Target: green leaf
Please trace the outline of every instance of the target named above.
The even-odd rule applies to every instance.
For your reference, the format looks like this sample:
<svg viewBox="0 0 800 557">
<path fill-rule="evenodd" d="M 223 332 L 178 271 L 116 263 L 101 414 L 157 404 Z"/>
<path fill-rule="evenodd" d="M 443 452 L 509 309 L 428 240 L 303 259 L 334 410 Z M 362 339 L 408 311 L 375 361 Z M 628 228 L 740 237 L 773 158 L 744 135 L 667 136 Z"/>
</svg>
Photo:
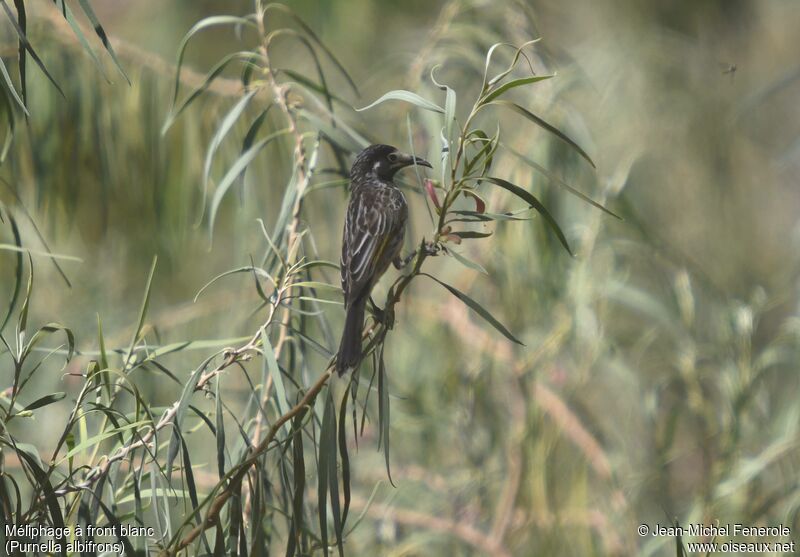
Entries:
<svg viewBox="0 0 800 557">
<path fill-rule="evenodd" d="M 225 116 L 216 132 L 210 142 L 206 154 L 203 171 L 203 192 L 201 210 L 200 216 L 202 217 L 205 207 L 207 195 L 208 184 L 213 158 L 217 150 L 225 137 L 237 121 L 246 108 L 251 99 L 258 93 L 258 89 L 254 89 L 242 97 L 230 110 Z"/>
<path fill-rule="evenodd" d="M 111 83 L 101 62 L 88 42 L 79 24 L 78 24 L 72 11 L 64 0 L 61 0 L 62 15 L 69 25 L 85 52 L 87 52 L 95 65 L 98 71 L 102 76 L 106 82 Z M 127 77 L 124 73 L 119 65 L 116 66 L 127 80 Z"/>
<path fill-rule="evenodd" d="M 556 76 L 554 75 L 533 76 L 525 78 L 516 79 L 506 83 L 494 90 L 489 92 L 480 99 L 479 103 L 481 104 L 491 102 L 509 90 L 521 86 L 552 78 Z"/>
<path fill-rule="evenodd" d="M 331 431 L 335 437 L 335 417 L 333 414 L 333 407 L 332 396 L 328 390 L 325 402 L 322 424 L 320 433 L 318 475 L 318 513 L 321 543 L 324 556 L 328 555 L 327 509 L 327 499 L 329 488 L 329 477 L 330 471 L 329 460 L 335 457 L 335 447 L 332 455 L 327 441 Z"/>
<path fill-rule="evenodd" d="M 530 166 L 546 176 L 550 180 L 582 200 L 610 215 L 611 216 L 620 220 L 624 220 L 622 217 L 611 211 L 599 203 L 593 200 L 578 190 L 568 184 L 539 164 L 522 154 L 507 145 L 502 146 L 515 156 Z"/>
<path fill-rule="evenodd" d="M 379 418 L 379 428 L 380 432 L 379 445 L 383 447 L 384 456 L 388 479 L 393 486 L 396 487 L 392 480 L 390 468 L 390 406 L 387 377 L 383 354 L 384 345 L 382 343 L 377 357 L 378 363 L 378 374 Z"/>
<path fill-rule="evenodd" d="M 562 132 L 536 115 L 524 108 L 512 102 L 503 100 L 494 100 L 494 101 L 483 104 L 480 107 L 494 105 L 507 108 L 523 116 L 556 136 L 570 146 L 594 168 L 596 168 L 595 164 L 586 152 L 574 141 Z"/>
<path fill-rule="evenodd" d="M 486 177 L 482 178 L 486 181 L 499 186 L 514 194 L 522 199 L 539 212 L 554 232 L 561 243 L 570 255 L 574 255 L 570 248 L 565 236 L 557 222 L 543 204 L 529 192 L 518 186 L 500 178 L 492 177 Z"/>
<path fill-rule="evenodd" d="M 88 0 L 79 0 L 79 3 L 84 13 L 89 20 L 95 32 L 102 42 L 104 47 L 110 55 L 114 63 L 121 74 L 130 86 L 131 82 L 121 65 L 111 44 L 106 33 L 95 14 Z"/>
<path fill-rule="evenodd" d="M 135 347 L 144 324 L 149 305 L 152 283 L 157 263 L 158 257 L 154 256 L 146 282 L 144 295 L 140 309 L 137 325 L 132 336 L 128 351 L 124 360 L 124 367 L 127 368 L 133 355 Z"/>
<path fill-rule="evenodd" d="M 22 411 L 29 411 L 43 407 L 52 404 L 61 400 L 66 397 L 66 392 L 57 392 L 42 397 L 32 402 L 24 407 Z"/>
<path fill-rule="evenodd" d="M 20 47 L 20 53 L 21 75 L 24 79 L 25 70 L 24 69 L 24 60 L 23 49 L 27 51 L 31 56 L 36 64 L 63 98 L 64 93 L 53 77 L 49 72 L 40 58 L 35 52 L 27 38 L 21 24 L 25 19 L 24 9 L 21 14 L 21 20 L 18 22 L 5 0 L 0 0 L 4 10 L 8 18 L 15 30 L 18 36 Z M 22 83 L 23 96 L 26 96 L 26 85 Z"/>
<path fill-rule="evenodd" d="M 405 90 L 394 90 L 385 94 L 375 101 L 367 106 L 362 108 L 354 108 L 358 112 L 367 110 L 372 108 L 387 101 L 396 100 L 406 102 L 423 109 L 443 114 L 446 113 L 444 109 L 434 103 L 423 98 L 415 93 Z"/>
<path fill-rule="evenodd" d="M 475 231 L 453 231 L 449 234 L 457 235 L 463 239 L 479 239 L 488 237 L 493 234 L 490 232 L 486 233 Z"/>
<path fill-rule="evenodd" d="M 18 94 L 16 90 L 12 79 L 1 57 L 0 58 L 0 73 L 5 81 L 7 90 L 23 111 L 26 116 L 30 115 L 25 104 Z"/>
<path fill-rule="evenodd" d="M 264 270 L 254 266 L 246 266 L 223 272 L 213 278 L 202 287 L 197 293 L 194 298 L 195 303 L 204 291 L 220 279 L 234 274 L 246 272 L 252 272 L 258 275 L 266 278 L 275 285 L 274 279 L 267 273 Z"/>
<path fill-rule="evenodd" d="M 217 454 L 217 459 L 218 473 L 220 480 L 223 480 L 225 473 L 225 437 L 224 418 L 221 395 L 221 374 L 216 377 L 215 400 L 215 434 Z"/>
<path fill-rule="evenodd" d="M 187 46 L 192 37 L 201 31 L 215 26 L 238 25 L 247 25 L 256 28 L 255 24 L 251 21 L 245 18 L 236 16 L 224 16 L 213 16 L 202 20 L 193 26 L 187 34 L 183 38 L 178 48 L 178 54 L 176 66 L 176 74 L 172 102 L 173 109 L 176 106 L 180 85 L 180 75 Z"/>
<path fill-rule="evenodd" d="M 57 463 L 57 465 L 62 463 L 67 459 L 105 440 L 115 436 L 125 431 L 147 425 L 153 426 L 151 420 L 143 420 L 113 428 L 102 433 L 93 436 L 85 440 L 68 451 Z"/>
<path fill-rule="evenodd" d="M 477 313 L 508 339 L 520 345 L 525 345 L 515 337 L 512 333 L 477 302 L 462 292 L 426 273 L 419 273 L 430 278 L 444 287 L 464 303 L 471 309 Z"/>
<path fill-rule="evenodd" d="M 4 244 L 0 244 L 0 250 L 12 251 L 24 253 L 31 255 L 47 257 L 54 259 L 58 259 L 79 262 L 84 262 L 81 258 L 73 256 L 48 252 L 45 251 L 33 250 L 16 245 Z"/>
<path fill-rule="evenodd" d="M 524 48 L 532 44 L 539 42 L 542 38 L 537 38 L 525 42 L 519 47 L 509 43 L 497 43 L 492 46 L 487 53 L 483 78 L 483 85 L 484 89 L 497 83 L 503 79 L 507 75 L 512 72 L 516 66 L 520 56 L 523 52 Z M 515 49 L 515 53 L 511 63 L 504 71 L 490 79 L 487 80 L 489 67 L 491 62 L 491 58 L 494 50 L 501 46 L 507 46 Z M 531 73 L 533 73 L 532 68 L 531 69 Z"/>
<path fill-rule="evenodd" d="M 310 26 L 290 8 L 284 4 L 280 3 L 270 3 L 264 7 L 264 15 L 270 10 L 275 10 L 282 11 L 290 16 L 301 28 L 323 51 L 333 63 L 339 71 L 345 78 L 352 89 L 358 96 L 359 92 L 354 81 L 346 70 L 343 65 L 336 57 L 330 49 L 324 44 Z"/>
<path fill-rule="evenodd" d="M 21 249 L 17 253 L 15 270 L 14 287 L 9 303 L 8 309 L 0 327 L 0 333 L 4 329 L 11 317 L 18 301 L 23 281 L 24 264 L 21 237 L 16 221 L 12 215 L 8 211 L 4 211 L 7 215 L 16 246 Z"/>
<path fill-rule="evenodd" d="M 489 274 L 485 268 L 478 263 L 471 260 L 459 253 L 452 249 L 448 248 L 446 253 L 451 256 L 463 265 L 469 268 L 477 271 L 487 275 Z"/>
<path fill-rule="evenodd" d="M 273 133 L 255 143 L 237 159 L 225 175 L 215 191 L 212 201 L 209 213 L 209 233 L 213 235 L 213 230 L 216 217 L 219 206 L 224 196 L 237 177 L 244 172 L 247 167 L 255 158 L 262 149 L 273 140 L 290 132 L 288 128 Z"/>
<path fill-rule="evenodd" d="M 272 346 L 264 327 L 261 331 L 262 348 L 264 355 L 264 365 L 272 378 L 275 389 L 275 395 L 279 411 L 281 415 L 286 415 L 291 409 L 288 400 L 282 374 Z M 291 424 L 287 421 L 283 427 L 286 430 L 287 434 L 291 433 Z"/>
<path fill-rule="evenodd" d="M 199 86 L 195 87 L 192 91 L 181 103 L 176 109 L 173 103 L 173 107 L 168 115 L 161 131 L 162 135 L 166 134 L 172 125 L 182 112 L 207 89 L 210 85 L 225 69 L 231 62 L 239 60 L 249 61 L 252 55 L 252 52 L 243 51 L 228 54 L 224 57 L 208 72 Z"/>
<path fill-rule="evenodd" d="M 351 501 L 350 466 L 346 435 L 346 421 L 347 405 L 350 393 L 346 389 L 343 395 L 339 413 L 338 434 L 338 448 L 341 461 L 342 481 L 344 501 L 341 518 L 340 527 L 337 531 L 338 541 L 342 542 L 345 536 L 344 531 Z M 354 417 L 354 427 L 355 425 L 355 415 Z"/>
</svg>

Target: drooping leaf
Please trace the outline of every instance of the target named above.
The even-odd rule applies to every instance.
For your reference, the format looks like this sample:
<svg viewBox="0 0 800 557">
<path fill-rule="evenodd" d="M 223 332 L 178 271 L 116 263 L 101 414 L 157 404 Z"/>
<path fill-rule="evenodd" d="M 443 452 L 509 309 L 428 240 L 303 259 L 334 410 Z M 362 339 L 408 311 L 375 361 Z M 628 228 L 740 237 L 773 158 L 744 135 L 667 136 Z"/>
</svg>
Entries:
<svg viewBox="0 0 800 557">
<path fill-rule="evenodd" d="M 103 44 L 104 48 L 106 49 L 120 73 L 128 83 L 130 85 L 131 84 L 130 80 L 119 61 L 106 33 L 95 14 L 88 0 L 79 0 L 79 3 L 84 13 L 89 20 L 95 32 Z"/>
<path fill-rule="evenodd" d="M 505 180 L 499 178 L 486 176 L 484 180 L 494 184 L 510 192 L 519 197 L 539 212 L 556 235 L 560 242 L 570 255 L 574 255 L 569 245 L 563 232 L 555 219 L 546 208 L 534 195 L 522 188 Z"/>
<path fill-rule="evenodd" d="M 218 209 L 222 199 L 238 176 L 243 173 L 248 166 L 263 148 L 272 141 L 280 137 L 289 133 L 290 129 L 283 129 L 268 135 L 254 144 L 237 159 L 227 172 L 215 190 L 211 205 L 209 212 L 209 234 L 213 233 L 214 225 L 216 218 Z"/>
<path fill-rule="evenodd" d="M 57 392 L 42 397 L 32 402 L 23 408 L 22 412 L 29 411 L 49 405 L 59 401 L 66 397 L 66 392 Z"/>
<path fill-rule="evenodd" d="M 620 220 L 624 220 L 623 218 L 568 184 L 541 165 L 507 145 L 503 145 L 506 149 L 516 157 L 541 173 L 554 183 L 567 190 L 568 192 L 611 216 Z"/>
<path fill-rule="evenodd" d="M 526 109 L 513 102 L 502 100 L 496 100 L 486 103 L 480 106 L 490 106 L 494 105 L 507 108 L 517 113 L 553 134 L 571 147 L 594 168 L 596 168 L 595 164 L 586 152 L 574 141 L 561 131 L 538 116 Z"/>
<path fill-rule="evenodd" d="M 428 277 L 447 289 L 452 294 L 464 303 L 489 323 L 511 341 L 524 346 L 524 344 L 520 341 L 503 325 L 496 319 L 482 306 L 477 302 L 462 292 L 451 286 L 426 273 L 419 273 Z"/>
<path fill-rule="evenodd" d="M 439 113 L 444 114 L 446 110 L 432 102 L 427 100 L 415 93 L 405 90 L 394 90 L 385 94 L 372 103 L 362 108 L 356 108 L 355 110 L 360 112 L 370 109 L 387 101 L 396 100 L 406 102 L 423 109 Z"/>
<path fill-rule="evenodd" d="M 534 76 L 512 80 L 489 92 L 480 99 L 479 103 L 488 103 L 496 99 L 511 89 L 555 77 L 555 75 L 550 75 Z"/>
</svg>

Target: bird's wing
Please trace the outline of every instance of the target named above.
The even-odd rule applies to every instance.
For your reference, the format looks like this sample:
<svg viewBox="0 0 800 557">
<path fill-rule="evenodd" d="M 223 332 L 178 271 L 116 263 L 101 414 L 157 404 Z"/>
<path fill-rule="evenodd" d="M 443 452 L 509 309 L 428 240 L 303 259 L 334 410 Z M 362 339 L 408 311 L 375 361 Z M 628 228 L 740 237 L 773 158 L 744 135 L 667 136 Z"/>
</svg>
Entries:
<svg viewBox="0 0 800 557">
<path fill-rule="evenodd" d="M 360 296 L 365 287 L 369 287 L 375 277 L 377 268 L 383 260 L 395 230 L 397 216 L 395 211 L 387 210 L 389 205 L 384 197 L 390 192 L 377 189 L 365 191 L 359 195 L 354 195 L 348 208 L 342 254 L 342 279 L 346 305 Z"/>
</svg>

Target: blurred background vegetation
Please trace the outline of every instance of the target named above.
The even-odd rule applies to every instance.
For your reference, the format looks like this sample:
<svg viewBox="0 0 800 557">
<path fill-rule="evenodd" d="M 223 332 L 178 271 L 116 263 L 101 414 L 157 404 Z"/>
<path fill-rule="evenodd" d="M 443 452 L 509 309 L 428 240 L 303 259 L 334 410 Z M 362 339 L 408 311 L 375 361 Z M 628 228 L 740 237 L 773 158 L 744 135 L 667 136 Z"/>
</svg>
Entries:
<svg viewBox="0 0 800 557">
<path fill-rule="evenodd" d="M 517 44 L 542 36 L 529 51 L 535 71 L 558 75 L 513 97 L 567 132 L 585 148 L 598 166 L 595 172 L 562 143 L 506 114 L 499 117 L 504 142 L 548 170 L 544 174 L 507 153 L 495 161 L 495 173 L 529 187 L 552 209 L 577 255 L 570 259 L 540 221 L 497 224 L 490 239 L 464 243 L 462 252 L 487 269 L 488 277 L 443 257 L 433 262 L 434 273 L 486 305 L 526 346 L 514 346 L 431 282 L 416 282 L 402 302 L 385 352 L 392 400 L 392 488 L 374 441 L 378 432 L 370 425 L 352 454 L 353 512 L 366 516 L 346 542 L 352 555 L 669 555 L 675 551 L 670 539 L 638 537 L 638 523 L 699 522 L 786 525 L 800 530 L 799 370 L 800 300 L 798 296 L 800 94 L 800 4 L 776 0 L 679 2 L 600 1 L 308 2 L 290 4 L 338 57 L 359 86 L 360 97 L 333 71 L 328 86 L 350 106 L 364 107 L 389 89 L 408 89 L 441 101 L 429 71 L 458 91 L 476 92 L 486 49 L 498 39 Z M 158 256 L 145 332 L 149 344 L 210 339 L 219 348 L 253 332 L 263 320 L 251 275 L 236 275 L 193 297 L 212 277 L 263 256 L 263 239 L 256 218 L 275 223 L 291 163 L 291 144 L 268 146 L 250 166 L 243 186 L 225 197 L 212 236 L 200 217 L 206 147 L 241 91 L 238 71 L 227 72 L 162 135 L 171 104 L 176 55 L 183 35 L 204 16 L 252 12 L 250 1 L 93 1 L 131 85 L 118 73 L 94 37 L 89 37 L 103 68 L 100 72 L 49 2 L 30 3 L 27 35 L 64 92 L 63 99 L 31 63 L 28 69 L 29 120 L 16 115 L 13 140 L 0 168 L 0 199 L 15 216 L 27 248 L 44 251 L 33 222 L 53 252 L 81 258 L 59 262 L 69 282 L 46 257 L 37 256 L 30 322 L 58 321 L 74 330 L 79 351 L 97 350 L 97 316 L 101 316 L 107 347 L 125 349 L 133 333 L 153 255 Z M 411 118 L 415 150 L 437 162 L 439 141 L 414 107 L 387 104 L 362 114 L 342 107 L 343 118 L 372 140 L 408 147 L 407 117 Z M 52 362 L 38 376 L 27 397 L 65 390 L 68 398 L 14 424 L 14 433 L 49 454 L 61 431 L 47 424 L 62 422 L 81 384 Z M 320 258 L 337 262 L 346 191 L 342 185 L 310 193 L 304 209 Z M 190 44 L 184 63 L 182 94 L 243 40 L 231 29 L 211 29 Z M 135 381 L 154 408 L 176 401 L 181 388 L 158 373 L 143 373 Z M 211 175 L 219 177 L 239 153 L 247 127 L 242 121 L 220 147 Z M 423 195 L 409 193 L 412 221 L 408 235 L 409 249 L 431 230 Z M 207 347 L 166 357 L 163 364 L 182 380 L 211 352 Z M 15 284 L 17 253 L 0 249 L 0 301 L 6 308 Z M 313 68 L 307 54 L 288 43 L 276 43 L 277 67 Z M 598 200 L 625 219 L 622 223 L 563 192 L 559 179 Z M 16 75 L 17 35 L 3 23 L 0 56 Z M 250 388 L 238 373 L 223 383 L 231 405 L 244 400 Z M 210 465 L 195 472 L 201 490 L 218 481 Z M 90 358 L 78 355 L 65 370 L 82 373 Z M 486 198 L 497 211 L 514 205 L 504 196 Z M 11 371 L 1 355 L 0 388 L 7 388 Z M 0 232 L 0 244 L 15 243 L 7 221 Z M 338 336 L 341 309 L 327 305 Z M 8 458 L 3 465 L 13 474 L 20 464 Z M 193 462 L 214 461 L 211 451 Z M 336 167 L 330 155 L 320 164 Z"/>
</svg>

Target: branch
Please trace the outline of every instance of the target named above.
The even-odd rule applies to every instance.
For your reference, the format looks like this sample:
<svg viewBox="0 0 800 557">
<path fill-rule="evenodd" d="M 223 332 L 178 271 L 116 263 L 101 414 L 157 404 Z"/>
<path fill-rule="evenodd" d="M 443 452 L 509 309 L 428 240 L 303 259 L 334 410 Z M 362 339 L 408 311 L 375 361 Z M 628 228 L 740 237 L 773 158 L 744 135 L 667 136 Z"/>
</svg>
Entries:
<svg viewBox="0 0 800 557">
<path fill-rule="evenodd" d="M 168 557 L 186 548 L 206 530 L 217 523 L 220 513 L 227 502 L 240 488 L 242 481 L 248 472 L 251 466 L 255 464 L 260 456 L 268 450 L 270 444 L 279 430 L 285 423 L 306 412 L 313 404 L 317 396 L 333 374 L 335 367 L 332 362 L 313 386 L 306 393 L 299 403 L 273 423 L 263 440 L 253 451 L 250 456 L 239 465 L 239 469 L 222 491 L 214 498 L 204 521 L 193 529 L 173 548 L 166 548 L 160 553 L 160 557 Z"/>
</svg>

